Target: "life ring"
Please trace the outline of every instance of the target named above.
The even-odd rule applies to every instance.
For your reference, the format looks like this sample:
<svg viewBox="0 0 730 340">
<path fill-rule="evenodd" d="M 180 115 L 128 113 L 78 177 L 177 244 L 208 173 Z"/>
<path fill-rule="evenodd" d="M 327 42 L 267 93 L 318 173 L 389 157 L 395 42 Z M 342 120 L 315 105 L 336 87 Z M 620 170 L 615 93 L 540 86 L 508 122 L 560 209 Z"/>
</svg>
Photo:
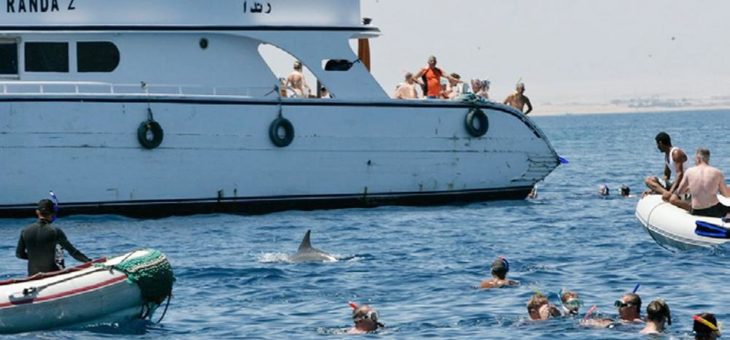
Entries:
<svg viewBox="0 0 730 340">
<path fill-rule="evenodd" d="M 473 137 L 480 137 L 484 136 L 487 132 L 489 128 L 489 123 L 488 118 L 482 110 L 478 108 L 471 108 L 468 112 L 465 118 L 465 127 L 468 133 Z"/>
<path fill-rule="evenodd" d="M 138 128 L 137 133 L 138 140 L 141 145 L 146 149 L 153 149 L 158 147 L 162 142 L 164 137 L 164 133 L 159 123 L 155 121 L 150 119 L 141 123 Z M 148 136 L 150 132 L 153 138 L 149 139 Z"/>
<path fill-rule="evenodd" d="M 293 126 L 291 122 L 287 119 L 282 117 L 278 117 L 271 124 L 269 130 L 269 136 L 273 144 L 279 147 L 285 147 L 291 144 L 293 140 L 295 135 L 295 131 Z M 283 137 L 280 133 L 282 129 L 284 133 Z"/>
</svg>

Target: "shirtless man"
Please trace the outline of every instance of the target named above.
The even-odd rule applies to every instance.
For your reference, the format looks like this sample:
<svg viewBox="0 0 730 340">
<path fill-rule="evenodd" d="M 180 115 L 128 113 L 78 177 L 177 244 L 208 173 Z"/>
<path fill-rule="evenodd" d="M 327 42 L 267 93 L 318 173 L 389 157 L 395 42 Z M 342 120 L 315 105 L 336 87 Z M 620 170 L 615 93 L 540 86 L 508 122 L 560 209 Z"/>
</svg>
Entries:
<svg viewBox="0 0 730 340">
<path fill-rule="evenodd" d="M 674 193 L 666 193 L 667 199 L 674 205 L 687 210 L 693 215 L 713 217 L 723 217 L 730 218 L 730 208 L 720 203 L 717 197 L 718 192 L 724 196 L 730 198 L 730 190 L 728 190 L 723 173 L 718 169 L 709 165 L 710 155 L 710 151 L 705 148 L 699 148 L 696 153 L 695 160 L 696 166 L 689 169 L 685 172 L 683 179 Z M 681 200 L 679 196 L 687 192 L 691 193 L 691 206 L 688 206 L 685 201 Z"/>
<path fill-rule="evenodd" d="M 445 78 L 461 84 L 461 80 L 454 78 L 441 68 L 436 67 L 437 61 L 436 56 L 430 56 L 427 62 L 427 66 L 418 71 L 414 76 L 416 80 L 423 78 L 420 82 L 425 87 L 424 96 L 430 99 L 434 99 L 441 98 L 442 94 L 441 83 L 441 78 Z"/>
<path fill-rule="evenodd" d="M 285 86 L 287 88 L 291 88 L 294 92 L 294 97 L 307 97 L 311 94 L 311 90 L 307 84 L 302 71 L 302 65 L 300 61 L 295 61 L 293 67 L 293 71 L 288 77 Z M 305 95 L 304 89 L 307 88 L 307 94 Z"/>
<path fill-rule="evenodd" d="M 668 192 L 674 192 L 684 177 L 684 164 L 687 160 L 687 156 L 682 149 L 672 146 L 671 139 L 669 135 L 665 132 L 660 132 L 655 136 L 656 145 L 660 152 L 664 153 L 665 162 L 663 182 L 658 178 L 654 176 L 650 176 L 645 179 L 645 184 L 650 188 L 644 194 L 654 193 L 663 195 Z M 673 172 L 677 175 L 674 183 L 670 182 L 671 176 Z M 667 195 L 665 199 L 670 198 Z"/>
<path fill-rule="evenodd" d="M 619 318 L 621 322 L 628 323 L 642 323 L 644 322 L 641 316 L 641 299 L 639 295 L 634 293 L 628 293 L 623 295 L 621 299 L 617 300 L 614 305 L 618 310 Z"/>
<path fill-rule="evenodd" d="M 524 95 L 525 87 L 524 83 L 519 82 L 516 86 L 516 91 L 512 94 L 507 97 L 504 101 L 504 103 L 513 107 L 522 112 L 526 104 L 527 106 L 527 111 L 524 112 L 525 115 L 529 114 L 533 109 L 529 98 Z"/>
<path fill-rule="evenodd" d="M 507 279 L 506 276 L 509 270 L 509 264 L 505 258 L 499 256 L 492 264 L 491 268 L 491 272 L 492 278 L 482 281 L 479 287 L 483 289 L 490 288 L 500 288 L 506 286 L 511 286 L 518 285 L 518 282 L 511 280 Z"/>
<path fill-rule="evenodd" d="M 416 88 L 416 84 L 413 77 L 413 73 L 407 72 L 405 75 L 405 82 L 400 84 L 397 88 L 392 98 L 399 99 L 418 99 L 418 94 Z"/>
</svg>

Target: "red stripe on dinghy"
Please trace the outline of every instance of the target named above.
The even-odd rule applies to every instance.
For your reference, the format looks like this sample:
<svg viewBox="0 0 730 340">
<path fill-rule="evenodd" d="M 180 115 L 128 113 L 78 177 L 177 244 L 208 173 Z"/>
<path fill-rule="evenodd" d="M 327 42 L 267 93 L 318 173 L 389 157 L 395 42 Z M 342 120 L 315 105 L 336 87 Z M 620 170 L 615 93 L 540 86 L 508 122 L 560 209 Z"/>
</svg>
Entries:
<svg viewBox="0 0 730 340">
<path fill-rule="evenodd" d="M 0 286 L 18 283 L 31 281 L 38 280 L 59 275 L 82 270 L 90 267 L 96 263 L 102 263 L 107 261 L 107 257 L 102 257 L 86 263 L 73 267 L 53 272 L 42 273 L 38 273 L 32 276 L 24 278 L 18 279 L 11 279 L 3 281 L 0 281 Z"/>
<path fill-rule="evenodd" d="M 88 286 L 54 294 L 34 299 L 25 300 L 13 303 L 13 302 L 0 303 L 0 308 L 18 305 L 41 302 L 60 298 L 84 292 L 111 285 L 127 279 L 126 275 L 104 281 Z"/>
</svg>

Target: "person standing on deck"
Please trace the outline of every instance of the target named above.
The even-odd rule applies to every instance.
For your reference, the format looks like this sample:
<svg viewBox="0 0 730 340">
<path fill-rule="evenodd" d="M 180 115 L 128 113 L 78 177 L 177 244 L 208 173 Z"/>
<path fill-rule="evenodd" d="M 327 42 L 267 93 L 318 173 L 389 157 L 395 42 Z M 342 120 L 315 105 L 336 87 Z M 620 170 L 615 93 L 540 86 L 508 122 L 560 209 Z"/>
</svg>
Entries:
<svg viewBox="0 0 730 340">
<path fill-rule="evenodd" d="M 441 78 L 445 78 L 460 84 L 461 80 L 454 78 L 442 69 L 437 67 L 437 60 L 435 56 L 430 56 L 427 62 L 427 66 L 418 71 L 414 76 L 415 80 L 421 79 L 420 82 L 423 88 L 425 97 L 431 99 L 437 99 L 442 97 Z"/>
<path fill-rule="evenodd" d="M 394 92 L 393 98 L 398 99 L 418 99 L 418 94 L 416 88 L 414 79 L 412 73 L 408 72 L 405 75 L 405 82 L 400 84 L 396 89 L 395 94 Z"/>
<path fill-rule="evenodd" d="M 524 109 L 524 106 L 527 105 L 527 111 L 524 112 L 525 115 L 529 114 L 533 109 L 530 101 L 528 97 L 524 95 L 525 87 L 524 83 L 521 82 L 516 85 L 516 91 L 505 99 L 503 103 L 509 105 L 523 113 Z"/>
<path fill-rule="evenodd" d="M 294 93 L 294 97 L 301 97 L 308 98 L 311 93 L 311 90 L 307 84 L 304 75 L 302 71 L 303 69 L 301 62 L 295 61 L 293 66 L 293 70 L 287 78 L 285 86 L 287 88 L 291 88 Z M 305 95 L 305 93 L 305 87 L 307 91 Z"/>
</svg>

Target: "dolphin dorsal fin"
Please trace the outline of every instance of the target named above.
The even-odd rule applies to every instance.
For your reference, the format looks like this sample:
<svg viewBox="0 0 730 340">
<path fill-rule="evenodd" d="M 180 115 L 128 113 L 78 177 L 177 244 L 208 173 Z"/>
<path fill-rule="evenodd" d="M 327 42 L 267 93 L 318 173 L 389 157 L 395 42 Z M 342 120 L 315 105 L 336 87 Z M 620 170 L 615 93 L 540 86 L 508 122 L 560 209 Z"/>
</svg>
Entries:
<svg viewBox="0 0 730 340">
<path fill-rule="evenodd" d="M 303 239 L 299 246 L 298 250 L 301 251 L 306 249 L 310 249 L 312 248 L 311 244 L 310 239 L 311 230 L 307 230 Z"/>
</svg>

